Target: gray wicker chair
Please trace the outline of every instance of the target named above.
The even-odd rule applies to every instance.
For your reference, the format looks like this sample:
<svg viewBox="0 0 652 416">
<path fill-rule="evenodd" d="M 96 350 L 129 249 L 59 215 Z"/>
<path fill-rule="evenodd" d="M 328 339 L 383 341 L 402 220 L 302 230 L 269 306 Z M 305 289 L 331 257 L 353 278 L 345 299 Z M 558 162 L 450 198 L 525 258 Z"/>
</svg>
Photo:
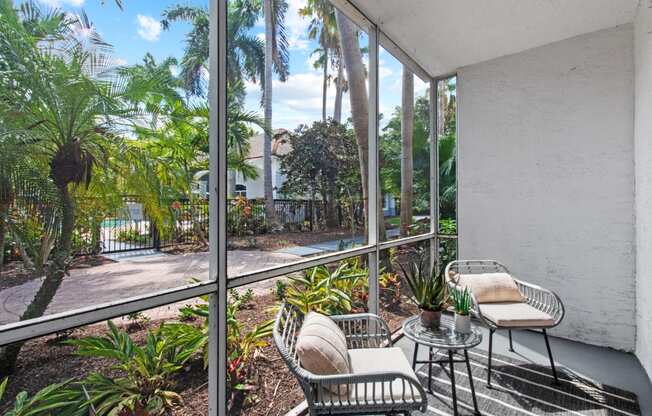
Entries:
<svg viewBox="0 0 652 416">
<path fill-rule="evenodd" d="M 374 371 L 356 372 L 349 374 L 327 375 L 316 375 L 301 367 L 296 349 L 296 340 L 303 321 L 303 315 L 294 307 L 284 303 L 277 314 L 273 331 L 273 337 L 280 354 L 298 381 L 304 393 L 311 415 L 363 415 L 397 413 L 408 415 L 417 410 L 425 413 L 427 406 L 427 395 L 400 349 L 389 348 L 382 353 L 399 353 L 401 357 L 393 356 L 374 364 Z M 361 314 L 335 316 L 331 317 L 345 333 L 349 351 L 363 349 L 376 349 L 391 346 L 391 334 L 385 322 L 376 315 L 365 313 Z M 403 371 L 383 371 L 383 367 L 398 362 L 407 362 L 407 369 Z M 368 351 L 370 356 L 374 351 Z M 361 350 L 357 353 L 366 353 Z"/>
<path fill-rule="evenodd" d="M 543 288 L 517 279 L 512 276 L 526 304 L 547 315 L 551 318 L 544 324 L 527 324 L 519 323 L 519 318 L 516 311 L 512 321 L 508 324 L 500 324 L 490 317 L 483 313 L 483 304 L 478 304 L 472 292 L 471 296 L 473 304 L 472 312 L 489 330 L 488 372 L 487 385 L 491 387 L 493 335 L 496 330 L 508 329 L 509 338 L 509 350 L 514 352 L 512 337 L 512 330 L 518 329 L 541 330 L 544 337 L 555 385 L 559 382 L 546 330 L 557 326 L 563 319 L 565 312 L 564 306 L 558 295 L 551 291 Z M 458 260 L 447 264 L 444 274 L 450 287 L 456 287 L 456 282 L 451 278 L 457 274 L 506 273 L 512 275 L 505 265 L 493 260 Z M 485 304 L 487 310 L 489 304 Z"/>
</svg>

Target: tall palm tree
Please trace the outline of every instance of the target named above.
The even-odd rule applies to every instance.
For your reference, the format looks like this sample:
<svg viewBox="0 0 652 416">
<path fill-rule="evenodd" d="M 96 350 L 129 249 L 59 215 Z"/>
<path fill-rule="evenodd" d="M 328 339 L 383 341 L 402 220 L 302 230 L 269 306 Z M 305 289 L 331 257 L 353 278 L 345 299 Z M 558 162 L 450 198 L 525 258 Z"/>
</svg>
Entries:
<svg viewBox="0 0 652 416">
<path fill-rule="evenodd" d="M 413 200 L 413 179 L 414 175 L 413 154 L 414 118 L 414 75 L 404 64 L 402 76 L 401 129 L 401 183 L 400 216 L 400 235 L 405 238 L 409 233 L 409 228 L 412 222 Z"/>
<path fill-rule="evenodd" d="M 227 75 L 229 84 L 235 85 L 237 82 L 246 80 L 256 83 L 261 81 L 264 73 L 264 42 L 248 31 L 256 24 L 261 8 L 258 0 L 238 0 L 229 2 L 227 22 L 227 37 L 229 45 L 227 49 Z M 207 85 L 205 75 L 208 71 L 210 15 L 208 9 L 204 7 L 184 5 L 174 5 L 163 12 L 161 23 L 164 30 L 168 30 L 174 22 L 189 22 L 193 25 L 186 38 L 186 46 L 181 63 L 181 76 L 186 90 L 190 95 L 205 96 Z"/>
<path fill-rule="evenodd" d="M 263 0 L 263 11 L 265 23 L 265 62 L 263 84 L 264 89 L 263 96 L 264 116 L 265 126 L 263 148 L 263 161 L 264 191 L 266 217 L 271 224 L 275 224 L 276 218 L 274 203 L 272 176 L 272 142 L 273 138 L 272 107 L 272 70 L 276 70 L 280 81 L 284 82 L 289 74 L 289 56 L 285 25 L 284 21 L 288 6 L 286 0 Z"/>
<path fill-rule="evenodd" d="M 328 71 L 329 63 L 335 65 L 340 61 L 336 59 L 339 53 L 339 41 L 334 8 L 328 0 L 308 0 L 307 4 L 298 12 L 305 17 L 312 17 L 308 30 L 308 35 L 310 39 L 317 39 L 320 46 L 314 52 L 318 57 L 314 64 L 315 68 L 323 68 L 322 104 L 322 121 L 326 121 L 327 101 L 327 92 L 330 79 Z"/>
</svg>

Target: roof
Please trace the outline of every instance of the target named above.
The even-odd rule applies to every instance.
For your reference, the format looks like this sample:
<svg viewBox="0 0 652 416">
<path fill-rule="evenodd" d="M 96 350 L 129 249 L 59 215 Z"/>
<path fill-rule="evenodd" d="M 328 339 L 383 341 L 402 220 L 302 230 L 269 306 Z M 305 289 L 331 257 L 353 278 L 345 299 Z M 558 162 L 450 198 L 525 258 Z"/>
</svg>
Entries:
<svg viewBox="0 0 652 416">
<path fill-rule="evenodd" d="M 272 155 L 276 156 L 285 155 L 291 151 L 291 146 L 288 139 L 289 131 L 283 129 L 279 129 L 274 131 L 274 137 L 272 143 Z M 263 150 L 264 134 L 253 135 L 250 139 L 250 150 L 247 159 L 263 158 Z"/>
</svg>

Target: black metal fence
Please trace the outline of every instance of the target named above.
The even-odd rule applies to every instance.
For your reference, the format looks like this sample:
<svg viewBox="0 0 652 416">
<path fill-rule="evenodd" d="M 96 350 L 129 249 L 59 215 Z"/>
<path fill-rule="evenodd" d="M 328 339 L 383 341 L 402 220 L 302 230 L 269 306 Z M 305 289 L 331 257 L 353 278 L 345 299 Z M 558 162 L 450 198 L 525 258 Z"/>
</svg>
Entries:
<svg viewBox="0 0 652 416">
<path fill-rule="evenodd" d="M 155 221 L 145 209 L 137 197 L 125 197 L 124 206 L 102 221 L 101 230 L 102 253 L 109 253 L 151 249 L 158 250 L 162 248 L 183 244 L 208 244 L 209 208 L 208 199 L 172 200 Z M 229 201 L 227 207 L 227 235 L 239 237 L 263 234 L 272 231 L 272 227 L 279 227 L 284 231 L 313 231 L 325 223 L 328 215 L 340 227 L 350 225 L 351 211 L 357 224 L 363 224 L 362 203 L 355 204 L 354 209 L 337 205 L 333 208 L 335 212 L 329 213 L 324 201 L 278 199 L 274 200 L 276 219 L 275 225 L 269 222 L 266 213 L 264 200 L 249 200 L 238 198 Z"/>
</svg>

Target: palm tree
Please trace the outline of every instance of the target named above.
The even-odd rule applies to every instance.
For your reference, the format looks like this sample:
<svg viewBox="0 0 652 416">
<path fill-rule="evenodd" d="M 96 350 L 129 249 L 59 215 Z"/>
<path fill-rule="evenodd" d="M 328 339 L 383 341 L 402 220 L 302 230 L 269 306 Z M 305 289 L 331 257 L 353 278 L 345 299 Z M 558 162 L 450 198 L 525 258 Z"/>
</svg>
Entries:
<svg viewBox="0 0 652 416">
<path fill-rule="evenodd" d="M 414 75 L 404 64 L 402 76 L 402 94 L 401 117 L 401 183 L 400 216 L 400 233 L 401 237 L 405 237 L 409 235 L 409 228 L 412 222 L 413 198 L 413 178 L 414 174 L 413 157 L 414 115 Z"/>
<path fill-rule="evenodd" d="M 38 7 L 30 2 L 31 16 L 42 16 L 40 23 L 24 18 L 25 9 L 15 10 L 3 0 L 0 15 L 0 55 L 4 58 L 0 68 L 0 111 L 5 128 L 24 132 L 39 141 L 34 147 L 33 157 L 47 167 L 61 206 L 60 232 L 52 263 L 35 297 L 22 316 L 21 320 L 31 319 L 42 315 L 58 290 L 70 257 L 76 210 L 72 194 L 76 186 L 90 183 L 94 168 L 105 160 L 106 144 L 117 139 L 112 130 L 135 115 L 142 114 L 130 98 L 140 94 L 139 90 L 152 88 L 156 81 L 152 80 L 142 84 L 130 84 L 127 90 L 127 80 L 112 77 L 104 71 L 110 66 L 110 46 L 103 42 L 85 15 L 75 16 L 58 11 L 47 13 L 33 12 Z M 13 365 L 17 352 L 15 348 L 9 358 L 2 357 L 3 364 Z M 80 30 L 87 34 L 83 39 L 76 38 Z"/>
<path fill-rule="evenodd" d="M 286 0 L 263 0 L 263 11 L 265 22 L 265 51 L 263 87 L 263 98 L 265 129 L 263 147 L 263 166 L 265 207 L 266 217 L 271 224 L 276 224 L 272 178 L 272 145 L 273 135 L 272 112 L 272 69 L 276 70 L 280 81 L 284 82 L 289 74 L 289 60 L 288 45 L 284 20 L 288 6 Z"/>
<path fill-rule="evenodd" d="M 229 84 L 234 85 L 240 81 L 248 80 L 255 83 L 261 81 L 264 73 L 264 42 L 248 32 L 255 24 L 260 12 L 259 0 L 239 0 L 231 3 L 228 9 L 227 26 L 227 35 L 229 46 L 227 50 L 227 75 Z M 186 46 L 181 63 L 181 76 L 186 90 L 190 95 L 205 96 L 207 87 L 205 76 L 208 68 L 209 50 L 209 35 L 210 17 L 209 10 L 203 7 L 183 5 L 176 5 L 164 11 L 161 23 L 164 30 L 168 30 L 173 23 L 183 21 L 192 23 L 192 28 L 186 37 Z"/>
<path fill-rule="evenodd" d="M 308 35 L 310 39 L 318 39 L 320 47 L 312 53 L 318 55 L 317 60 L 313 63 L 316 69 L 323 68 L 322 105 L 322 121 L 326 121 L 327 93 L 328 85 L 330 81 L 328 70 L 329 63 L 335 65 L 339 62 L 336 58 L 339 54 L 339 41 L 334 8 L 328 0 L 308 0 L 307 5 L 299 11 L 300 15 L 307 17 L 312 17 L 308 30 Z"/>
</svg>

